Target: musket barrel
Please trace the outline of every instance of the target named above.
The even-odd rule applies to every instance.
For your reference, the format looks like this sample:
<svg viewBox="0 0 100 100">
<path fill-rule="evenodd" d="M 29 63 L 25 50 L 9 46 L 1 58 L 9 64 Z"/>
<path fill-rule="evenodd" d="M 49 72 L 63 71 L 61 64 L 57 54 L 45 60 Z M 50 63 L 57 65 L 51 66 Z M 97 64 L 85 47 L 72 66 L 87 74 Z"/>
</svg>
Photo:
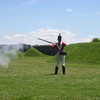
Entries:
<svg viewBox="0 0 100 100">
<path fill-rule="evenodd" d="M 39 38 L 38 37 L 39 40 L 44 41 L 48 43 L 53 44 L 52 42 Z"/>
</svg>

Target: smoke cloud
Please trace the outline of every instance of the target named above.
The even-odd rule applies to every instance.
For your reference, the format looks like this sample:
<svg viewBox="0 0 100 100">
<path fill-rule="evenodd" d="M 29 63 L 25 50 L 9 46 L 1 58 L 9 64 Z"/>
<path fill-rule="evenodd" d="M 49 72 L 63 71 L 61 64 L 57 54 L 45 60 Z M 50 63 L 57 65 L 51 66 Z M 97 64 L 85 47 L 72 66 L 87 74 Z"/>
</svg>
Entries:
<svg viewBox="0 0 100 100">
<path fill-rule="evenodd" d="M 8 68 L 12 58 L 13 59 L 14 59 L 18 57 L 18 50 L 22 49 L 23 47 L 23 45 L 21 44 L 17 44 L 19 45 L 2 45 L 0 48 L 0 66 L 7 68 Z"/>
<path fill-rule="evenodd" d="M 0 53 L 0 65 L 3 67 L 7 68 L 10 62 L 10 61 L 9 57 L 4 56 L 6 55 L 1 55 Z"/>
</svg>

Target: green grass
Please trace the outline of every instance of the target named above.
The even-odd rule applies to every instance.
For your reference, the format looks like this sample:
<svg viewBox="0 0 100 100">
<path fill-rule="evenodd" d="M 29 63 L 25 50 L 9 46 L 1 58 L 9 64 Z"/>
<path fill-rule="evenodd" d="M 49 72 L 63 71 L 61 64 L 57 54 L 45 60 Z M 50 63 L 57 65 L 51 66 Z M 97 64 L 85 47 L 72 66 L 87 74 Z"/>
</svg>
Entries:
<svg viewBox="0 0 100 100">
<path fill-rule="evenodd" d="M 46 56 L 35 49 L 33 48 L 30 49 L 23 54 L 20 53 L 19 56 L 21 58 L 13 59 L 12 60 L 8 68 L 4 68 L 0 65 L 0 100 L 100 100 L 100 51 L 100 43 L 80 43 L 78 44 L 74 44 L 68 45 L 65 49 L 68 53 L 66 61 L 67 74 L 66 75 L 62 75 L 62 70 L 60 66 L 59 67 L 59 73 L 58 75 L 54 75 L 55 63 L 55 57 L 51 56 Z"/>
<path fill-rule="evenodd" d="M 67 73 L 66 75 L 62 75 L 61 67 L 59 65 L 59 74 L 57 75 L 52 74 L 54 73 L 55 62 L 53 61 L 51 62 L 50 60 L 55 58 L 49 56 L 43 57 L 39 57 L 33 56 L 35 57 L 23 57 L 16 59 L 12 60 L 9 67 L 7 68 L 2 68 L 4 67 L 0 66 L 0 100 L 100 100 L 100 65 L 96 65 L 80 64 L 76 64 L 66 63 Z"/>
<path fill-rule="evenodd" d="M 82 43 L 72 44 L 68 45 L 65 49 L 67 52 L 68 53 L 67 58 L 67 62 L 72 63 L 88 64 L 96 64 L 100 65 L 100 42 L 93 42 L 89 43 Z"/>
<path fill-rule="evenodd" d="M 23 54 L 26 56 L 32 56 L 30 57 L 35 56 L 44 56 L 44 54 L 40 52 L 36 49 L 32 47 Z"/>
</svg>

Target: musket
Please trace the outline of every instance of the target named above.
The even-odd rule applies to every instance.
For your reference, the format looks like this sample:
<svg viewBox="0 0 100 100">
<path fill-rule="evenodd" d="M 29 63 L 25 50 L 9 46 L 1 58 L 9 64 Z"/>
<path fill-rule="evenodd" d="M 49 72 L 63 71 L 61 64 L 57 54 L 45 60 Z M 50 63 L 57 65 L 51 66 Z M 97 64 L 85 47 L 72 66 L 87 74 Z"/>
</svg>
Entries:
<svg viewBox="0 0 100 100">
<path fill-rule="evenodd" d="M 42 41 L 44 41 L 51 44 L 55 44 L 51 42 L 40 38 L 36 38 Z"/>
</svg>

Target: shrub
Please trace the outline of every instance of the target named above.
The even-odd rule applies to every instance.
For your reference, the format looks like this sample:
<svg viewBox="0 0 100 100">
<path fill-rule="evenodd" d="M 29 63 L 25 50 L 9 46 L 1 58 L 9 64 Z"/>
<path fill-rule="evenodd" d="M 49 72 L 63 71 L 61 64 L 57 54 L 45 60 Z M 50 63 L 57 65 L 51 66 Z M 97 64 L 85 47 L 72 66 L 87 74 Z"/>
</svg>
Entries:
<svg viewBox="0 0 100 100">
<path fill-rule="evenodd" d="M 94 38 L 93 37 L 92 42 L 100 42 L 100 39 L 98 38 Z"/>
</svg>

